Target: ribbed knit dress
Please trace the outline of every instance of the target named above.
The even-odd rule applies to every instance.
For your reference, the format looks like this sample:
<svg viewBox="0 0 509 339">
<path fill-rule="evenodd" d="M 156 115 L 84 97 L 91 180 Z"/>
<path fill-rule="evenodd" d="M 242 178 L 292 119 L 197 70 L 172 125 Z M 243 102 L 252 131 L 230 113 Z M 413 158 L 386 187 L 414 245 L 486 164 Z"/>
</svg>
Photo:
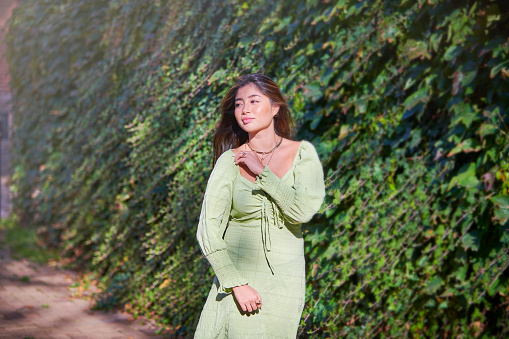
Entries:
<svg viewBox="0 0 509 339">
<path fill-rule="evenodd" d="M 314 146 L 306 141 L 302 141 L 289 171 L 280 178 L 266 166 L 254 183 L 243 177 L 234 161 L 235 155 L 232 150 L 226 151 L 218 158 L 207 184 L 198 226 L 197 237 L 203 254 L 208 260 L 216 274 L 195 333 L 195 338 L 240 338 L 295 338 L 305 302 L 305 270 L 304 247 L 301 224 L 309 221 L 319 209 L 325 196 L 323 170 Z M 253 313 L 246 313 L 238 306 L 233 295 L 232 287 L 247 284 L 260 294 L 263 306 Z"/>
</svg>

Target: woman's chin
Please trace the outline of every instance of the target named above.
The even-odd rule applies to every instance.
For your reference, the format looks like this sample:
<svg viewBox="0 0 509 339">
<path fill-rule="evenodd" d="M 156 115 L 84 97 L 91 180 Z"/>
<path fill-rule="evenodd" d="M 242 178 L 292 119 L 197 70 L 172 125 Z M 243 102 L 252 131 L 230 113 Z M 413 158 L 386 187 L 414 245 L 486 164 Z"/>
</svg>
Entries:
<svg viewBox="0 0 509 339">
<path fill-rule="evenodd" d="M 239 126 L 246 132 L 251 133 L 257 133 L 261 131 L 267 130 L 271 130 L 271 126 L 270 125 L 268 126 L 262 127 L 255 125 L 251 125 L 251 123 L 248 124 Z M 273 131 L 273 128 L 272 129 Z"/>
<path fill-rule="evenodd" d="M 244 124 L 240 126 L 243 130 L 249 133 L 250 132 L 255 132 L 259 130 L 259 129 L 249 123 L 248 124 Z"/>
</svg>

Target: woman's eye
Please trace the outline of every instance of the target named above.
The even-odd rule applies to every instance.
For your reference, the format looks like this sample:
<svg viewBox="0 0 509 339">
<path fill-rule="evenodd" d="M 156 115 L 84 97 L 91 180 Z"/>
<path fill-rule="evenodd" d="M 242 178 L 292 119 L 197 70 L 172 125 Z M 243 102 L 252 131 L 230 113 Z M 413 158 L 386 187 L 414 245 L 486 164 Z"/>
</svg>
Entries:
<svg viewBox="0 0 509 339">
<path fill-rule="evenodd" d="M 236 102 L 235 107 L 240 107 L 241 104 L 237 103 Z"/>
<path fill-rule="evenodd" d="M 252 99 L 251 103 L 257 103 L 259 101 L 253 100 Z"/>
</svg>

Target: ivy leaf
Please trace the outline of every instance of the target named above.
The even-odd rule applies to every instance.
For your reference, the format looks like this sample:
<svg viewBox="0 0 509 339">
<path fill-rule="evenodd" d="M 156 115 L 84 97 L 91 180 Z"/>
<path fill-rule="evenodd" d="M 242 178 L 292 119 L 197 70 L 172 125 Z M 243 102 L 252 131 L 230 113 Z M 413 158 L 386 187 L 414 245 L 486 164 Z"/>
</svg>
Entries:
<svg viewBox="0 0 509 339">
<path fill-rule="evenodd" d="M 465 249 L 471 249 L 474 251 L 478 251 L 480 243 L 480 236 L 478 231 L 473 231 L 468 233 L 463 236 L 462 241 L 463 245 Z"/>
<path fill-rule="evenodd" d="M 420 102 L 426 102 L 429 96 L 429 92 L 428 88 L 425 87 L 418 90 L 412 94 L 404 101 L 403 105 L 404 105 L 406 110 L 410 110 Z M 408 116 L 404 117 L 408 119 Z"/>
<path fill-rule="evenodd" d="M 319 124 L 322 119 L 323 115 L 321 114 L 317 114 L 319 115 L 316 115 L 314 119 L 312 121 L 310 125 L 310 127 L 312 130 L 316 129 L 316 128 Z"/>
<path fill-rule="evenodd" d="M 280 21 L 278 26 L 276 28 L 275 26 L 274 32 L 278 32 L 285 28 L 285 27 L 289 25 L 291 18 L 292 17 L 286 17 Z"/>
<path fill-rule="evenodd" d="M 500 223 L 504 223 L 508 221 L 509 219 L 509 209 L 501 207 L 494 210 L 495 217 Z"/>
<path fill-rule="evenodd" d="M 471 138 L 462 142 L 451 150 L 448 155 L 448 157 L 450 157 L 456 154 L 461 153 L 477 152 L 481 150 L 481 146 L 477 140 Z"/>
<path fill-rule="evenodd" d="M 404 55 L 410 60 L 417 58 L 425 58 L 430 59 L 431 57 L 428 51 L 428 47 L 425 41 L 419 40 L 418 41 L 411 39 L 409 39 L 405 44 L 402 49 L 403 56 Z"/>
<path fill-rule="evenodd" d="M 455 45 L 451 45 L 446 51 L 444 55 L 444 59 L 447 61 L 453 61 L 461 54 L 462 50 L 459 46 Z"/>
<path fill-rule="evenodd" d="M 238 46 L 239 48 L 246 47 L 253 42 L 254 38 L 253 36 L 248 36 L 250 35 L 242 37 L 239 41 L 238 44 Z"/>
<path fill-rule="evenodd" d="M 505 67 L 509 67 L 509 60 L 507 60 L 497 65 L 492 68 L 490 73 L 490 77 L 493 78 Z"/>
<path fill-rule="evenodd" d="M 509 195 L 496 195 L 498 196 L 491 197 L 490 200 L 495 204 L 501 207 L 509 208 Z"/>
<path fill-rule="evenodd" d="M 442 37 L 443 34 L 440 32 L 435 32 L 437 33 L 433 33 L 430 38 L 430 44 L 433 50 L 433 51 L 437 52 L 439 48 L 439 44 L 440 44 Z"/>
<path fill-rule="evenodd" d="M 434 294 L 443 284 L 443 279 L 442 279 L 439 277 L 434 277 L 426 286 L 424 289 L 424 292 L 429 295 L 432 294 Z"/>
<path fill-rule="evenodd" d="M 488 135 L 492 135 L 497 133 L 499 129 L 495 126 L 490 124 L 482 124 L 479 130 L 479 135 L 483 138 Z"/>
<path fill-rule="evenodd" d="M 461 65 L 459 69 L 462 75 L 461 85 L 464 87 L 470 84 L 475 78 L 477 74 L 478 68 L 477 64 L 475 62 L 471 61 L 467 61 L 465 64 Z"/>
<path fill-rule="evenodd" d="M 314 81 L 304 87 L 304 95 L 310 97 L 315 101 L 319 99 L 323 94 L 323 92 L 320 85 L 318 81 Z"/>
<path fill-rule="evenodd" d="M 509 219 L 509 195 L 499 195 L 495 196 L 490 198 L 490 199 L 495 205 L 494 216 L 497 221 L 502 224 L 506 223 Z"/>
<path fill-rule="evenodd" d="M 455 112 L 456 116 L 451 123 L 451 127 L 456 125 L 461 122 L 468 128 L 470 127 L 473 121 L 479 120 L 479 116 L 476 113 L 474 108 L 470 104 L 466 103 L 458 103 L 453 106 L 452 109 Z"/>
<path fill-rule="evenodd" d="M 448 190 L 455 186 L 468 187 L 474 187 L 478 185 L 479 181 L 475 174 L 475 163 L 471 163 L 462 167 L 458 175 L 452 178 L 448 186 Z"/>
<path fill-rule="evenodd" d="M 268 41 L 265 45 L 264 52 L 264 54 L 267 58 L 268 57 L 274 52 L 275 48 L 275 42 L 273 41 Z"/>
<path fill-rule="evenodd" d="M 457 71 L 453 73 L 452 95 L 457 95 L 459 91 L 460 87 L 460 83 L 461 83 L 463 79 L 463 75 L 461 72 Z"/>
</svg>

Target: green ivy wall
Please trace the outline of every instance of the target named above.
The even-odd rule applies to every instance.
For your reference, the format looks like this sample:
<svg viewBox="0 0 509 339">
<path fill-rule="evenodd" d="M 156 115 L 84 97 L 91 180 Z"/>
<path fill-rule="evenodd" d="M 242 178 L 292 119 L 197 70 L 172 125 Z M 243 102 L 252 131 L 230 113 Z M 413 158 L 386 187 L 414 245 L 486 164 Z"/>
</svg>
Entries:
<svg viewBox="0 0 509 339">
<path fill-rule="evenodd" d="M 135 312 L 155 319 L 172 333 L 191 336 L 211 283 L 212 272 L 198 250 L 195 234 L 204 189 L 212 164 L 211 142 L 222 96 L 238 75 L 260 71 L 275 79 L 289 99 L 296 122 L 296 139 L 310 140 L 317 148 L 326 173 L 327 196 L 319 214 L 305 228 L 307 264 L 307 302 L 299 331 L 301 337 L 499 337 L 508 336 L 509 219 L 509 145 L 509 7 L 506 2 L 485 0 L 321 1 L 226 1 L 212 0 L 174 1 L 24 0 L 11 16 L 7 38 L 14 112 L 13 179 L 15 209 L 24 224 L 36 225 L 50 243 L 100 277 L 107 288 L 97 302 L 103 308 L 129 305 Z"/>
</svg>

